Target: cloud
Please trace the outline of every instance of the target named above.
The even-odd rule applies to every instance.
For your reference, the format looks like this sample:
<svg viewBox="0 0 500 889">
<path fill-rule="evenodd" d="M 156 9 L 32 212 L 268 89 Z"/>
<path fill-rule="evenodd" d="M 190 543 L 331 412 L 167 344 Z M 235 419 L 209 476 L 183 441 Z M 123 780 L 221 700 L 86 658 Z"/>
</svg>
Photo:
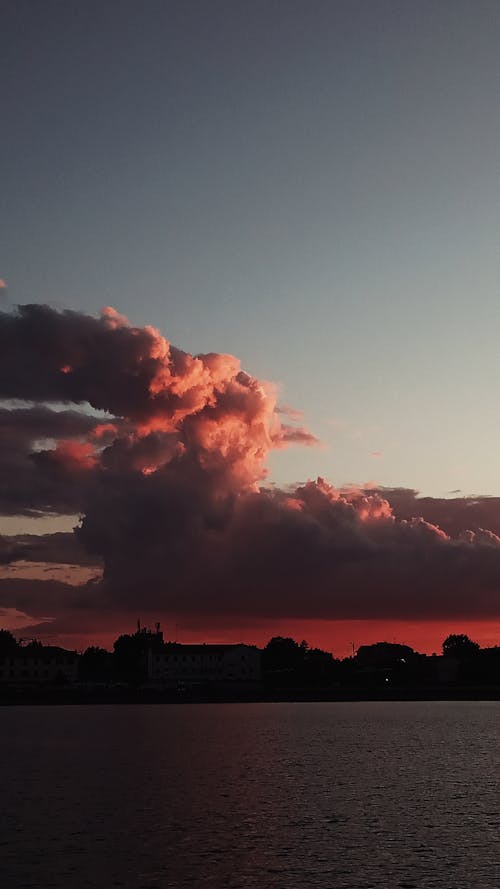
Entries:
<svg viewBox="0 0 500 889">
<path fill-rule="evenodd" d="M 500 497 L 486 496 L 466 496 L 446 498 L 421 497 L 416 490 L 404 488 L 380 488 L 374 487 L 368 493 L 376 493 L 386 498 L 391 505 L 396 519 L 408 519 L 416 515 L 421 515 L 429 522 L 439 526 L 452 536 L 458 536 L 468 530 L 477 531 L 482 528 L 487 528 L 500 536 Z M 456 491 L 449 493 L 460 493 Z"/>
<path fill-rule="evenodd" d="M 99 564 L 98 560 L 92 558 L 74 533 L 62 532 L 47 534 L 34 534 L 0 535 L 0 565 L 6 565 L 21 561 L 28 562 L 40 562 L 93 567 Z"/>
<path fill-rule="evenodd" d="M 361 491 L 339 492 L 320 479 L 288 492 L 263 490 L 220 504 L 192 489 L 189 493 L 165 470 L 161 484 L 149 485 L 147 478 L 132 499 L 138 509 L 128 513 L 118 535 L 104 502 L 85 517 L 80 534 L 90 547 L 98 546 L 106 564 L 104 587 L 106 600 L 133 606 L 140 588 L 142 608 L 150 611 L 161 610 L 180 615 L 192 613 L 280 617 L 351 618 L 368 617 L 420 618 L 464 615 L 467 610 L 484 616 L 498 613 L 500 604 L 497 592 L 500 563 L 500 539 L 490 532 L 476 531 L 455 539 L 422 518 L 397 521 L 387 500 Z M 125 504 L 117 491 L 108 501 L 123 515 Z"/>
<path fill-rule="evenodd" d="M 22 306 L 16 314 L 0 314 L 0 398 L 28 401 L 28 406 L 0 408 L 0 509 L 6 514 L 81 513 L 82 521 L 73 534 L 47 535 L 35 541 L 28 534 L 0 540 L 0 560 L 11 565 L 21 560 L 53 564 L 53 578 L 39 581 L 9 576 L 0 579 L 0 604 L 45 620 L 49 615 L 57 628 L 97 624 L 107 615 L 146 614 L 215 622 L 289 618 L 315 619 L 500 617 L 500 509 L 496 498 L 433 500 L 406 489 L 336 489 L 320 478 L 284 491 L 267 484 L 266 460 L 272 449 L 318 443 L 289 408 L 278 408 L 275 387 L 244 372 L 235 356 L 213 353 L 195 356 L 177 349 L 155 329 L 134 327 L 112 309 L 106 309 L 100 318 L 38 306 Z M 78 587 L 55 581 L 57 564 L 104 565 L 103 578 Z"/>
<path fill-rule="evenodd" d="M 63 564 L 56 564 L 48 562 L 40 562 L 29 560 L 18 560 L 8 565 L 0 565 L 0 579 L 27 579 L 36 581 L 52 579 L 61 581 L 73 585 L 81 586 L 89 580 L 101 577 L 101 571 L 97 568 L 87 568 L 79 565 Z"/>
<path fill-rule="evenodd" d="M 13 632 L 17 632 L 34 623 L 34 617 L 14 608 L 0 608 L 0 626 Z"/>
<path fill-rule="evenodd" d="M 30 614 L 35 621 L 46 621 L 69 611 L 72 615 L 73 622 L 77 623 L 79 610 L 86 610 L 84 605 L 89 604 L 90 600 L 86 601 L 84 592 L 88 585 L 83 588 L 52 579 L 35 581 L 24 578 L 10 578 L 0 580 L 0 608 L 11 609 Z"/>
<path fill-rule="evenodd" d="M 98 440 L 102 446 L 110 440 L 110 432 L 101 433 L 102 420 L 88 414 L 74 410 L 54 410 L 44 404 L 18 408 L 0 407 L 0 513 L 4 515 L 36 515 L 80 512 L 83 502 L 82 481 L 78 474 L 67 471 L 71 453 L 83 455 L 86 449 L 88 460 L 92 459 L 92 446 L 87 440 Z"/>
</svg>

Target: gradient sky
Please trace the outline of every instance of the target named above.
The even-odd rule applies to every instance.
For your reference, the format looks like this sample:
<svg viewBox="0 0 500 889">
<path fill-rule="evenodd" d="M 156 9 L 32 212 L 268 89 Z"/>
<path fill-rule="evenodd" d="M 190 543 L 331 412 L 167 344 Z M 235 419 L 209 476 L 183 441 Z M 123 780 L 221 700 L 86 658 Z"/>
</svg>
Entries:
<svg viewBox="0 0 500 889">
<path fill-rule="evenodd" d="M 336 485 L 373 481 L 381 485 L 409 487 L 439 498 L 453 492 L 500 495 L 498 403 L 500 291 L 500 4 L 486 0 L 305 2 L 122 0 L 39 3 L 3 0 L 0 13 L 1 176 L 0 261 L 0 302 L 13 304 L 37 302 L 94 313 L 111 304 L 138 325 L 155 324 L 173 343 L 191 352 L 227 352 L 237 355 L 251 374 L 280 383 L 282 401 L 304 412 L 305 422 L 325 446 L 274 452 L 269 459 L 273 480 L 282 485 L 322 475 Z M 0 523 L 4 530 L 21 530 L 17 518 Z"/>
<path fill-rule="evenodd" d="M 41 2 L 3 2 L 1 19 L 2 191 L 0 274 L 8 284 L 12 303 L 37 301 L 95 311 L 111 303 L 137 323 L 156 323 L 174 343 L 192 351 L 228 351 L 238 355 L 251 373 L 283 383 L 283 399 L 305 412 L 309 425 L 327 446 L 320 452 L 297 450 L 271 458 L 272 474 L 281 483 L 322 474 L 338 483 L 374 480 L 391 485 L 408 485 L 435 496 L 457 488 L 467 493 L 500 493 L 498 463 L 499 425 L 497 404 L 500 255 L 498 248 L 500 177 L 500 8 L 497 2 L 240 2 Z"/>
</svg>

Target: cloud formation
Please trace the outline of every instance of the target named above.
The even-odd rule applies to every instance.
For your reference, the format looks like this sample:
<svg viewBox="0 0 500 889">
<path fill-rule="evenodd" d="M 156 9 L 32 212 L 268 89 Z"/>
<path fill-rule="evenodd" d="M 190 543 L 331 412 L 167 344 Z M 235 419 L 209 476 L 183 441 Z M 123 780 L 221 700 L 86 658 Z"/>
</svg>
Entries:
<svg viewBox="0 0 500 889">
<path fill-rule="evenodd" d="M 371 493 L 377 493 L 384 497 L 388 500 L 397 519 L 408 519 L 415 515 L 421 515 L 430 523 L 438 525 L 450 535 L 455 536 L 462 534 L 468 529 L 472 529 L 476 531 L 481 528 L 488 528 L 500 537 L 500 498 L 492 496 L 467 496 L 448 498 L 421 497 L 416 490 L 403 488 L 374 488 Z M 456 494 L 460 491 L 452 491 L 451 494 Z"/>
<path fill-rule="evenodd" d="M 26 536 L 0 540 L 0 560 L 12 565 L 17 559 L 103 565 L 103 578 L 76 589 L 48 580 L 40 587 L 23 579 L 0 580 L 0 606 L 58 620 L 62 627 L 94 614 L 96 622 L 113 613 L 189 616 L 208 622 L 249 618 L 435 618 L 500 616 L 500 514 L 498 500 L 421 500 L 412 490 L 336 489 L 320 478 L 284 491 L 266 483 L 266 459 L 271 449 L 318 443 L 290 408 L 277 406 L 275 387 L 244 372 L 235 356 L 214 353 L 194 356 L 175 348 L 156 329 L 133 327 L 113 309 L 104 310 L 101 318 L 34 305 L 21 307 L 16 314 L 0 313 L 0 456 L 0 511 L 6 515 L 82 514 L 82 522 L 72 535 L 47 535 L 35 541 Z"/>
</svg>

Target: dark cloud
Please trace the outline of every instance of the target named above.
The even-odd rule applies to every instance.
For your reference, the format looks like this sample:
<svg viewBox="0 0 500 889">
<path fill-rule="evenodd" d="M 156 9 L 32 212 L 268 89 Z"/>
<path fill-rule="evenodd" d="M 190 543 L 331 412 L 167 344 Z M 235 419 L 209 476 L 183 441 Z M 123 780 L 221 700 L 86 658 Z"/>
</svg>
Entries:
<svg viewBox="0 0 500 889">
<path fill-rule="evenodd" d="M 468 496 L 448 498 L 421 497 L 416 490 L 403 488 L 383 488 L 376 491 L 389 501 L 396 517 L 400 519 L 408 519 L 416 515 L 421 515 L 429 522 L 437 525 L 451 535 L 456 536 L 469 529 L 476 531 L 481 528 L 488 528 L 500 537 L 500 497 L 485 496 L 479 497 Z"/>
<path fill-rule="evenodd" d="M 58 461 L 58 466 L 51 465 L 46 456 L 61 441 L 80 442 L 99 435 L 103 425 L 102 420 L 80 411 L 70 410 L 55 410 L 43 405 L 21 408 L 0 407 L 0 515 L 15 515 L 72 514 L 81 510 L 84 501 L 81 482 L 77 474 L 64 472 L 63 460 Z"/>
<path fill-rule="evenodd" d="M 27 561 L 70 565 L 91 566 L 99 564 L 95 557 L 91 556 L 75 534 L 70 532 L 57 532 L 49 534 L 38 535 L 32 534 L 21 534 L 6 536 L 0 535 L 0 564 L 6 565 L 20 560 Z"/>
<path fill-rule="evenodd" d="M 43 620 L 64 614 L 71 614 L 74 624 L 78 624 L 78 616 L 80 611 L 86 612 L 89 608 L 96 616 L 98 611 L 95 599 L 91 597 L 92 588 L 91 584 L 79 587 L 52 579 L 32 581 L 27 579 L 7 578 L 0 580 L 0 608 L 13 608 L 30 615 L 35 619 Z"/>
<path fill-rule="evenodd" d="M 118 415 L 140 414 L 148 392 L 148 385 L 154 374 L 154 360 L 142 360 L 148 353 L 152 336 L 147 330 L 132 329 L 115 324 L 115 317 L 109 314 L 98 320 L 80 313 L 69 311 L 60 313 L 44 305 L 20 306 L 17 313 L 0 314 L 0 363 L 1 397 L 6 398 L 51 402 L 58 401 L 82 404 L 88 402 L 95 408 L 109 409 Z"/>
<path fill-rule="evenodd" d="M 88 512 L 79 535 L 91 545 L 100 548 L 106 567 L 103 589 L 105 601 L 132 607 L 139 602 L 145 611 L 165 611 L 179 615 L 194 613 L 279 617 L 326 618 L 427 618 L 499 615 L 500 540 L 490 531 L 472 532 L 453 539 L 421 518 L 399 521 L 392 516 L 388 503 L 378 496 L 352 493 L 343 496 L 320 480 L 288 493 L 264 490 L 212 506 L 212 502 L 192 491 L 190 495 L 165 474 L 163 480 L 148 481 L 132 494 L 133 510 L 126 508 L 126 492 L 105 499 L 123 516 L 119 534 L 104 505 Z"/>
<path fill-rule="evenodd" d="M 102 424 L 102 420 L 75 410 L 54 410 L 42 405 L 27 407 L 0 407 L 0 446 L 4 446 L 6 442 L 15 442 L 23 447 L 29 447 L 34 442 L 38 440 L 69 438 L 88 435 L 97 425 Z"/>
</svg>

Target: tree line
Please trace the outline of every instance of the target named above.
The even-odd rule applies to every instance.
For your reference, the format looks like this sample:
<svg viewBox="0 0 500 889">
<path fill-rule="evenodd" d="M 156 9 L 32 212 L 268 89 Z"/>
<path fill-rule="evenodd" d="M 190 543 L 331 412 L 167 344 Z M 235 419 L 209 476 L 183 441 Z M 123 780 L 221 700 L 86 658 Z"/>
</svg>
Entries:
<svg viewBox="0 0 500 889">
<path fill-rule="evenodd" d="M 500 685 L 500 646 L 482 648 L 465 634 L 450 634 L 443 640 L 441 657 L 422 654 L 403 644 L 383 642 L 360 646 L 350 657 L 339 659 L 329 652 L 311 646 L 304 640 L 299 642 L 292 638 L 279 636 L 271 638 L 262 651 L 261 664 L 263 683 L 272 688 L 351 686 L 374 686 L 387 684 L 399 687 L 419 686 L 439 682 Z M 112 652 L 97 646 L 90 646 L 79 656 L 79 677 L 82 682 L 99 683 L 123 682 L 139 684 L 146 680 L 146 656 L 148 651 L 162 650 L 165 645 L 174 647 L 177 643 L 163 643 L 162 638 L 145 627 L 135 633 L 121 635 L 115 640 Z M 0 660 L 18 655 L 33 656 L 55 649 L 36 640 L 25 643 L 19 642 L 9 630 L 0 630 Z"/>
</svg>

